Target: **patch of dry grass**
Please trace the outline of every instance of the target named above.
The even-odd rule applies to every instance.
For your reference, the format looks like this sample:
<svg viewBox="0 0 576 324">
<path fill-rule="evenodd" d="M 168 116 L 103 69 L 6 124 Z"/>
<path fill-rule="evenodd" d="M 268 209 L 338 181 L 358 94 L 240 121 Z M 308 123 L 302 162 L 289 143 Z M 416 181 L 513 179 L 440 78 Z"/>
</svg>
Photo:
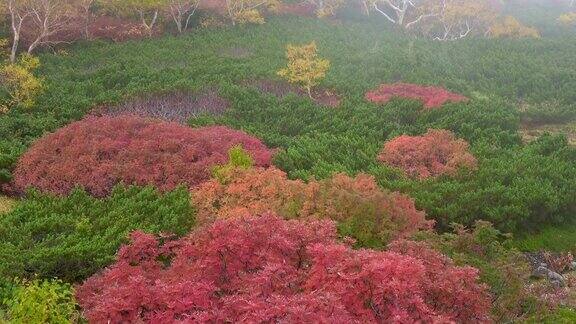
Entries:
<svg viewBox="0 0 576 324">
<path fill-rule="evenodd" d="M 0 214 L 4 214 L 9 212 L 14 207 L 15 203 L 15 201 L 14 200 L 7 197 L 1 196 L 0 197 Z"/>
<path fill-rule="evenodd" d="M 569 145 L 576 146 L 576 122 L 572 122 L 564 124 L 553 124 L 534 126 L 527 125 L 523 125 L 520 131 L 522 137 L 525 142 L 529 142 L 534 140 L 538 137 L 546 133 L 555 134 L 565 134 L 567 137 Z"/>
</svg>

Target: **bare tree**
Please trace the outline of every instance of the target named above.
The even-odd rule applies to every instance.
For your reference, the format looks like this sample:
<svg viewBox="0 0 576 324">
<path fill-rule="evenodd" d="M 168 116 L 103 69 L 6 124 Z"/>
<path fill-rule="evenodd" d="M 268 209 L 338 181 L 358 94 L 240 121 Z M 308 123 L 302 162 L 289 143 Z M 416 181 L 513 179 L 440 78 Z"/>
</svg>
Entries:
<svg viewBox="0 0 576 324">
<path fill-rule="evenodd" d="M 11 23 L 10 23 L 12 34 L 12 44 L 10 54 L 10 60 L 13 64 L 16 60 L 16 56 L 18 51 L 21 34 L 22 29 L 24 21 L 32 14 L 28 5 L 29 1 L 21 0 L 8 0 L 7 5 L 8 12 L 10 16 Z"/>
<path fill-rule="evenodd" d="M 40 46 L 45 45 L 50 45 L 62 42 L 60 41 L 52 39 L 54 35 L 67 29 L 70 25 L 73 15 L 73 9 L 71 1 L 67 0 L 31 0 L 29 3 L 30 16 L 35 28 L 35 36 L 34 40 L 29 46 L 27 52 L 31 53 Z"/>
<path fill-rule="evenodd" d="M 169 0 L 101 0 L 101 4 L 108 7 L 118 14 L 121 15 L 129 16 L 135 13 L 140 17 L 141 23 L 151 37 L 159 17 L 160 11 L 165 10 Z"/>
<path fill-rule="evenodd" d="M 95 2 L 95 0 L 78 0 L 79 2 L 79 7 L 82 13 L 84 22 L 83 20 L 84 27 L 84 36 L 87 40 L 91 39 L 90 30 L 90 26 L 92 22 L 92 14 L 93 6 Z"/>
<path fill-rule="evenodd" d="M 464 38 L 472 34 L 482 34 L 486 35 L 490 32 L 490 27 L 496 20 L 498 13 L 487 0 L 441 0 L 440 12 L 437 18 L 438 25 L 442 26 L 440 31 L 433 37 L 435 40 L 446 41 L 456 40 Z"/>
<path fill-rule="evenodd" d="M 190 20 L 195 13 L 200 3 L 200 0 L 170 0 L 169 7 L 170 15 L 174 21 L 177 27 L 179 34 L 187 30 L 190 22 Z"/>
<path fill-rule="evenodd" d="M 429 10 L 433 7 L 427 4 L 432 1 L 413 0 L 372 0 L 372 6 L 374 10 L 384 16 L 386 19 L 394 24 L 407 28 L 409 28 L 426 18 L 436 16 L 436 12 Z"/>
</svg>

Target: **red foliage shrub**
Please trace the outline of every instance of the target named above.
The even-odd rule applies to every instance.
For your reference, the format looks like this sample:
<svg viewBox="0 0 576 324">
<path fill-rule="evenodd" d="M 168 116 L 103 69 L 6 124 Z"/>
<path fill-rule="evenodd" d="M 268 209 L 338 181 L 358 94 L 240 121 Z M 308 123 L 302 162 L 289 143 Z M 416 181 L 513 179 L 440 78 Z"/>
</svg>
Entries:
<svg viewBox="0 0 576 324">
<path fill-rule="evenodd" d="M 289 180 L 284 172 L 274 168 L 262 169 L 236 170 L 225 184 L 212 180 L 205 182 L 192 191 L 192 198 L 197 209 L 197 219 L 203 224 L 218 218 L 225 218 L 255 214 L 261 214 L 271 211 L 285 218 L 330 218 L 346 225 L 346 234 L 358 239 L 364 245 L 380 245 L 394 239 L 405 238 L 420 230 L 432 228 L 433 222 L 425 220 L 425 213 L 416 209 L 412 198 L 399 193 L 385 191 L 379 188 L 372 176 L 362 174 L 352 178 L 344 174 L 338 174 L 329 179 L 305 183 L 299 180 Z"/>
<path fill-rule="evenodd" d="M 369 101 L 376 103 L 386 103 L 394 97 L 401 97 L 415 99 L 422 101 L 425 109 L 437 108 L 449 101 L 454 102 L 459 102 L 468 100 L 467 98 L 461 95 L 450 92 L 442 88 L 431 86 L 422 86 L 414 84 L 400 83 L 393 84 L 382 84 L 376 89 L 366 93 L 365 98 Z"/>
<path fill-rule="evenodd" d="M 106 117 L 97 118 L 92 117 L 71 124 L 37 141 L 20 159 L 14 173 L 14 184 L 21 192 L 30 187 L 35 187 L 43 191 L 59 194 L 67 194 L 74 186 L 82 186 L 90 193 L 99 197 L 107 195 L 115 184 L 122 181 L 127 184 L 147 185 L 152 184 L 163 190 L 170 190 L 181 184 L 192 187 L 210 178 L 211 166 L 227 162 L 227 151 L 233 146 L 240 144 L 251 154 L 257 165 L 266 166 L 270 164 L 272 152 L 259 140 L 243 132 L 219 126 L 194 129 L 174 123 L 125 116 L 116 118 Z"/>
<path fill-rule="evenodd" d="M 201 322 L 250 322 L 379 323 L 448 322 L 479 322 L 488 321 L 490 302 L 485 286 L 478 284 L 478 270 L 468 267 L 456 267 L 448 258 L 417 243 L 405 242 L 393 246 L 391 251 L 354 250 L 337 242 L 335 226 L 331 221 L 287 221 L 272 215 L 257 217 L 237 217 L 217 221 L 209 226 L 200 228 L 181 240 L 160 244 L 154 237 L 138 232 L 132 233 L 132 243 L 120 249 L 116 263 L 101 273 L 89 279 L 77 289 L 77 298 L 89 322 L 139 322 L 170 323 L 176 321 Z"/>
<path fill-rule="evenodd" d="M 446 130 L 438 130 L 430 129 L 427 133 L 421 136 L 413 136 L 403 135 L 395 138 L 386 143 L 383 150 L 378 157 L 379 161 L 389 164 L 389 165 L 403 169 L 409 176 L 421 178 L 433 177 L 444 174 L 455 174 L 460 167 L 475 168 L 477 164 L 475 157 L 469 151 L 469 147 L 467 142 L 460 139 L 456 139 L 453 133 Z"/>
</svg>

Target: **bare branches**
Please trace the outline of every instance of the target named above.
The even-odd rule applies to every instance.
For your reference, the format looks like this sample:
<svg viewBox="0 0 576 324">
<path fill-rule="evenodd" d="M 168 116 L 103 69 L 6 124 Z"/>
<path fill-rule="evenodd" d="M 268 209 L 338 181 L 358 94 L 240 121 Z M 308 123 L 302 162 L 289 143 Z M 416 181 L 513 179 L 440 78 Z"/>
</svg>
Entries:
<svg viewBox="0 0 576 324">
<path fill-rule="evenodd" d="M 177 27 L 179 34 L 187 30 L 192 17 L 195 13 L 200 3 L 200 0 L 171 0 L 169 4 L 169 12 Z"/>
<path fill-rule="evenodd" d="M 406 28 L 410 28 L 427 18 L 437 16 L 437 13 L 433 10 L 434 6 L 429 6 L 429 3 L 435 2 L 435 0 L 422 1 L 412 0 L 372 0 L 372 8 L 383 16 L 392 23 Z M 380 4 L 385 5 L 384 9 L 378 6 Z M 411 19 L 411 22 L 406 23 L 407 18 Z"/>
<path fill-rule="evenodd" d="M 21 36 L 22 27 L 25 19 L 32 14 L 28 9 L 26 2 L 18 0 L 8 0 L 7 6 L 10 16 L 11 21 L 12 41 L 12 45 L 10 55 L 10 60 L 13 64 L 15 62 Z"/>
<path fill-rule="evenodd" d="M 72 15 L 72 8 L 71 3 L 66 0 L 35 0 L 30 2 L 29 9 L 31 13 L 32 21 L 37 30 L 35 39 L 29 46 L 27 52 L 31 53 L 38 47 L 42 45 L 60 43 L 58 40 L 50 39 L 50 37 L 66 29 L 69 25 Z"/>
</svg>

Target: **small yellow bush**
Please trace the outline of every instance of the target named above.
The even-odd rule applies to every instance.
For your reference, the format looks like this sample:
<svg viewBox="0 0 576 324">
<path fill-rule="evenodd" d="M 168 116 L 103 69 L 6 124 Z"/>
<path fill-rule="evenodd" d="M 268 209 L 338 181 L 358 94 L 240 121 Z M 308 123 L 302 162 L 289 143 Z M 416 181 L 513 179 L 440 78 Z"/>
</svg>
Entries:
<svg viewBox="0 0 576 324">
<path fill-rule="evenodd" d="M 563 14 L 557 19 L 559 23 L 560 23 L 567 26 L 576 25 L 576 12 L 572 12 L 564 14 Z"/>
<path fill-rule="evenodd" d="M 0 215 L 3 214 L 7 213 L 11 211 L 15 204 L 14 200 L 11 199 L 7 197 L 1 196 L 0 197 Z"/>
<path fill-rule="evenodd" d="M 321 0 L 323 1 L 318 1 L 318 3 L 315 2 L 317 1 L 312 1 L 316 6 L 317 7 L 316 12 L 315 12 L 318 18 L 322 18 L 331 17 L 335 15 L 337 10 L 341 8 L 345 1 L 343 0 Z"/>
<path fill-rule="evenodd" d="M 330 66 L 330 61 L 325 59 L 318 58 L 316 43 L 314 41 L 309 44 L 301 46 L 288 45 L 287 47 L 286 56 L 288 60 L 288 66 L 285 68 L 278 71 L 278 75 L 285 78 L 290 82 L 299 85 L 306 90 L 310 98 L 312 98 L 311 89 L 318 84 L 320 80 L 324 79 L 327 72 Z"/>
<path fill-rule="evenodd" d="M 498 38 L 502 37 L 521 38 L 540 38 L 540 35 L 537 29 L 530 27 L 524 25 L 515 18 L 511 16 L 506 16 L 502 21 L 494 24 L 491 28 L 491 32 L 492 36 Z"/>
<path fill-rule="evenodd" d="M 261 13 L 256 9 L 251 9 L 247 10 L 239 11 L 234 17 L 235 22 L 242 25 L 251 23 L 254 24 L 264 24 L 265 20 Z"/>
<path fill-rule="evenodd" d="M 16 63 L 6 63 L 0 67 L 0 113 L 5 112 L 14 107 L 29 108 L 33 107 L 36 99 L 43 89 L 43 83 L 41 79 L 34 76 L 33 71 L 37 69 L 40 65 L 39 59 L 28 54 L 23 54 Z"/>
</svg>

